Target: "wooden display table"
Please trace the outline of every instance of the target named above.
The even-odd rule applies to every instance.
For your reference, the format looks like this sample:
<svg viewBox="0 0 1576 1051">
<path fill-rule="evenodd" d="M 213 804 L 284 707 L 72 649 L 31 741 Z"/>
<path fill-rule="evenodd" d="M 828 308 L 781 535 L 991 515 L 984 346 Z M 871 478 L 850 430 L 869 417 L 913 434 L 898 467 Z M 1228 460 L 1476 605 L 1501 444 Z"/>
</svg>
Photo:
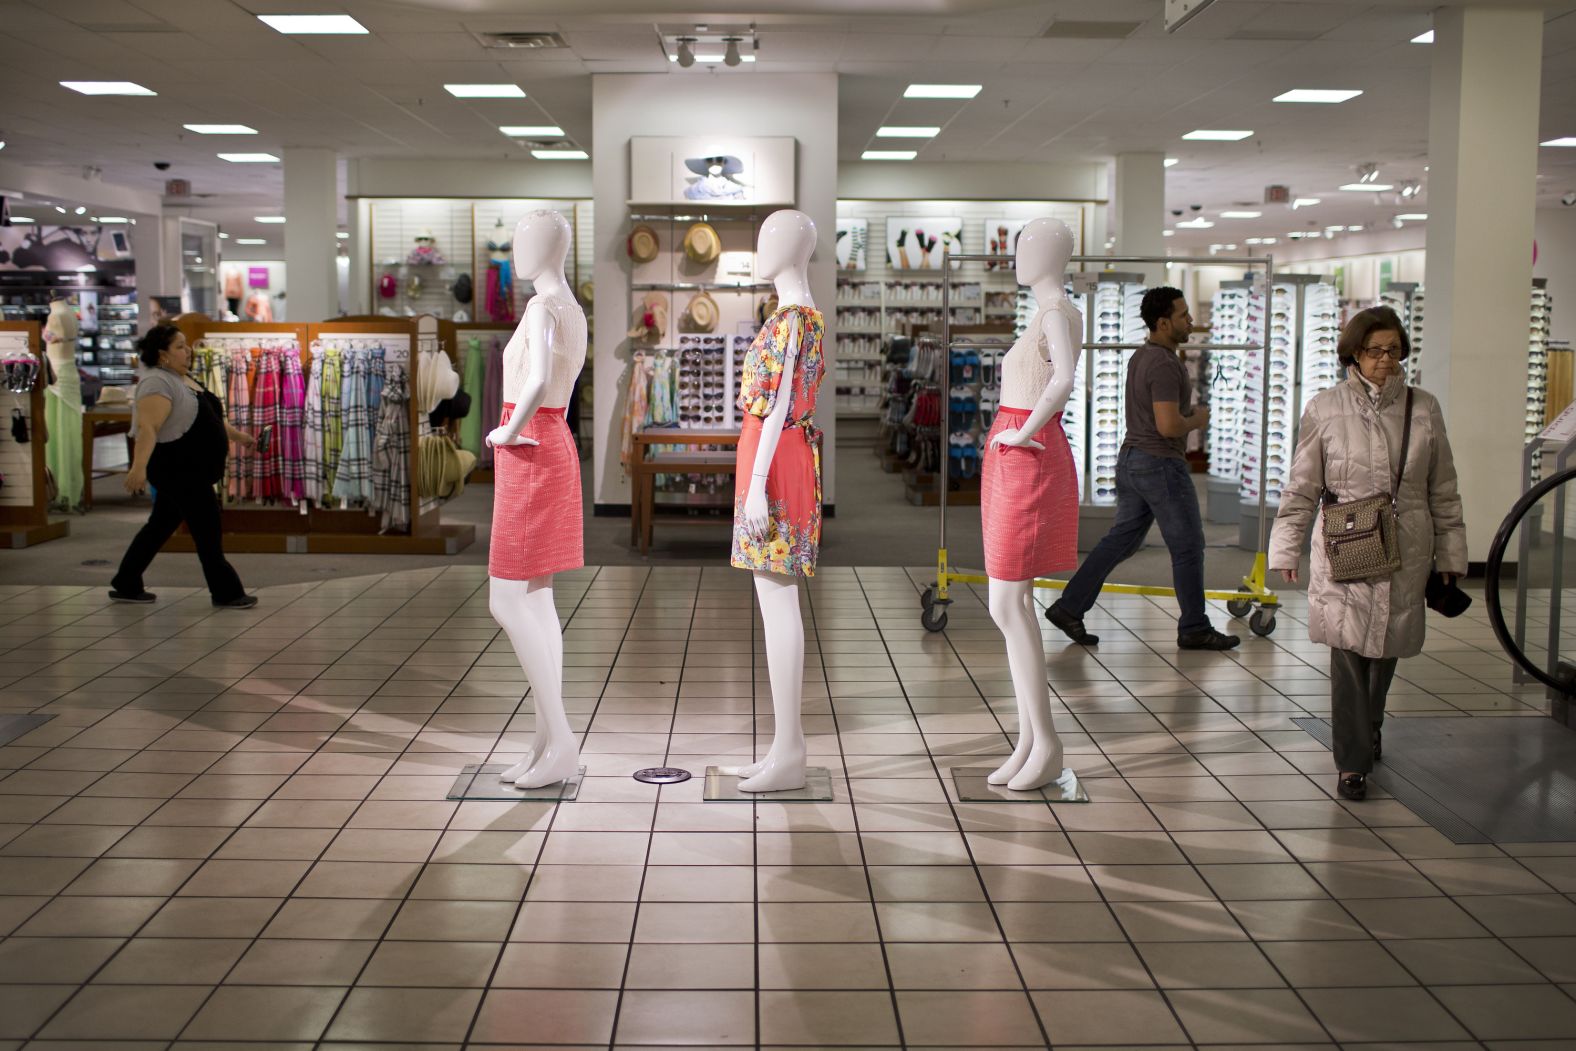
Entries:
<svg viewBox="0 0 1576 1051">
<path fill-rule="evenodd" d="M 736 475 L 736 449 L 740 436 L 739 431 L 652 428 L 633 432 L 631 461 L 628 467 L 631 484 L 631 543 L 637 545 L 642 554 L 649 554 L 655 523 L 655 476 L 660 474 Z M 708 524 L 731 523 L 731 519 L 672 516 L 664 520 L 666 524 Z M 714 445 L 727 447 L 717 451 L 657 451 L 652 447 L 665 445 Z M 731 499 L 717 506 L 731 506 Z"/>
<path fill-rule="evenodd" d="M 135 438 L 132 428 L 132 411 L 130 405 L 125 406 L 95 407 L 83 410 L 83 485 L 82 503 L 83 509 L 90 509 L 93 503 L 92 482 L 96 476 L 94 470 L 94 442 L 97 437 L 125 434 L 126 438 L 129 464 L 134 457 Z M 102 472 L 101 477 L 113 472 Z"/>
</svg>

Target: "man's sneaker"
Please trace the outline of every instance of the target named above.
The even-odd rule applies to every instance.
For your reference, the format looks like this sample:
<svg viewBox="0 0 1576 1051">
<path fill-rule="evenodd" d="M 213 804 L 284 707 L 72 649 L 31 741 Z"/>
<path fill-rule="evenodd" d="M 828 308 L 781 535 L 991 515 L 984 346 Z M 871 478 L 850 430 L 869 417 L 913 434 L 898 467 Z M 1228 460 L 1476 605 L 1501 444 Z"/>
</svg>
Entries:
<svg viewBox="0 0 1576 1051">
<path fill-rule="evenodd" d="M 213 607 L 217 609 L 245 609 L 255 607 L 258 603 L 258 598 L 254 595 L 244 594 L 234 599 L 222 602 L 213 602 Z"/>
<path fill-rule="evenodd" d="M 1187 650 L 1209 650 L 1220 651 L 1232 649 L 1239 645 L 1241 640 L 1238 636 L 1224 634 L 1210 628 L 1178 635 L 1178 647 Z"/>
<path fill-rule="evenodd" d="M 1098 644 L 1098 636 L 1091 634 L 1085 630 L 1082 619 L 1060 608 L 1059 603 L 1054 603 L 1045 610 L 1045 618 L 1074 642 L 1084 646 L 1094 646 Z"/>
<path fill-rule="evenodd" d="M 147 591 L 143 591 L 137 594 L 129 594 L 111 589 L 108 594 L 110 600 L 117 603 L 140 604 L 149 604 L 156 601 L 156 594 Z"/>
</svg>

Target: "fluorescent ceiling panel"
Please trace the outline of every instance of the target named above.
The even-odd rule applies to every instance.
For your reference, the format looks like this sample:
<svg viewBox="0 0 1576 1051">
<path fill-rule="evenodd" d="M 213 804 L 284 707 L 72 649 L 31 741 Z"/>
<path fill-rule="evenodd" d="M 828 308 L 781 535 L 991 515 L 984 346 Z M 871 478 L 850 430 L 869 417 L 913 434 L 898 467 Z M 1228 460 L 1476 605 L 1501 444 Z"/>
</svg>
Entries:
<svg viewBox="0 0 1576 1051">
<path fill-rule="evenodd" d="M 499 131 L 507 136 L 529 138 L 560 138 L 564 136 L 563 128 L 552 125 L 528 125 L 526 126 L 500 126 Z"/>
<path fill-rule="evenodd" d="M 184 128 L 195 133 L 207 135 L 254 135 L 259 133 L 255 129 L 243 124 L 183 124 Z"/>
<path fill-rule="evenodd" d="M 157 93 L 137 83 L 126 81 L 60 81 L 61 86 L 85 95 L 153 96 Z"/>
<path fill-rule="evenodd" d="M 518 85 L 511 83 L 494 83 L 490 84 L 445 84 L 444 89 L 457 98 L 526 98 L 526 94 Z"/>
<path fill-rule="evenodd" d="M 1236 130 L 1198 129 L 1182 135 L 1182 139 L 1196 141 L 1240 141 L 1253 135 L 1253 130 Z"/>
<path fill-rule="evenodd" d="M 217 153 L 218 158 L 234 163 L 267 163 L 280 161 L 277 156 L 267 153 Z"/>
<path fill-rule="evenodd" d="M 273 15 L 257 15 L 258 19 L 282 34 L 299 35 L 339 35 L 368 34 L 368 30 L 348 14 L 305 15 L 293 14 L 277 14 Z"/>
<path fill-rule="evenodd" d="M 911 161 L 917 156 L 917 151 L 911 150 L 865 150 L 862 155 L 862 160 L 883 161 Z"/>
<path fill-rule="evenodd" d="M 952 84 L 909 84 L 904 93 L 904 98 L 957 99 L 971 99 L 977 96 L 981 89 L 982 85 Z"/>
<path fill-rule="evenodd" d="M 936 126 L 881 126 L 876 133 L 877 138 L 932 138 L 939 134 L 940 128 Z"/>
<path fill-rule="evenodd" d="M 1275 97 L 1273 101 L 1283 103 L 1339 104 L 1363 94 L 1362 90 L 1334 89 L 1293 89 Z"/>
</svg>

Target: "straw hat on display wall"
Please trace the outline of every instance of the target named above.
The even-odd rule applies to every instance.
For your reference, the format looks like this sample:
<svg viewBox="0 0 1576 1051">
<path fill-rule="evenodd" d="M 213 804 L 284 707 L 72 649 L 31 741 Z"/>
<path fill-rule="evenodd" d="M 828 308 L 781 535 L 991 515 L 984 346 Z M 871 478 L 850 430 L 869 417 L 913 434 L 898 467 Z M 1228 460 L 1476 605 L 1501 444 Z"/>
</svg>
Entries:
<svg viewBox="0 0 1576 1051">
<path fill-rule="evenodd" d="M 700 265 L 709 264 L 717 260 L 721 253 L 720 235 L 709 223 L 701 222 L 691 226 L 685 235 L 682 247 L 687 257 L 693 262 Z"/>
<path fill-rule="evenodd" d="M 649 225 L 639 224 L 631 231 L 627 244 L 628 255 L 637 263 L 647 263 L 653 261 L 658 255 L 660 244 L 656 233 Z"/>
<path fill-rule="evenodd" d="M 686 330 L 693 332 L 707 333 L 715 331 L 720 319 L 720 310 L 718 304 L 708 292 L 700 290 L 689 302 L 685 311 Z"/>
</svg>

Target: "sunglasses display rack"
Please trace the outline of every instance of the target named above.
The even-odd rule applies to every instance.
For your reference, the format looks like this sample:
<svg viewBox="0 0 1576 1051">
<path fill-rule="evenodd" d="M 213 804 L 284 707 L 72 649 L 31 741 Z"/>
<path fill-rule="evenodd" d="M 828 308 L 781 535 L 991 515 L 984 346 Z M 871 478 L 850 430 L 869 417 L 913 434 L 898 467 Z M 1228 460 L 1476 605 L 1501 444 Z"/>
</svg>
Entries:
<svg viewBox="0 0 1576 1051">
<path fill-rule="evenodd" d="M 108 296 L 98 307 L 98 332 L 94 338 L 93 359 L 100 380 L 107 385 L 123 385 L 135 382 L 138 306 L 133 295 Z"/>
<path fill-rule="evenodd" d="M 1127 349 L 1106 349 L 1096 346 L 1092 350 L 1093 372 L 1088 392 L 1090 429 L 1087 501 L 1098 506 L 1116 504 L 1116 463 L 1125 434 L 1126 367 L 1134 351 Z M 1101 274 L 1093 292 L 1074 299 L 1085 317 L 1086 343 L 1143 344 L 1148 332 L 1141 318 L 1140 305 L 1145 288 L 1142 274 L 1107 272 Z"/>
<path fill-rule="evenodd" d="M 1388 306 L 1396 312 L 1406 329 L 1411 350 L 1404 364 L 1407 384 L 1418 386 L 1421 382 L 1421 369 L 1424 311 L 1424 293 L 1421 285 L 1413 282 L 1391 282 L 1379 296 L 1380 305 Z"/>
<path fill-rule="evenodd" d="M 1206 362 L 1207 403 L 1211 413 L 1206 444 L 1209 473 L 1217 477 L 1236 479 L 1241 471 L 1243 403 L 1247 352 L 1238 350 L 1209 351 Z M 1254 283 L 1250 281 L 1223 281 L 1212 300 L 1210 340 L 1218 344 L 1241 344 L 1249 342 L 1248 309 Z"/>
<path fill-rule="evenodd" d="M 34 321 L 0 321 L 0 369 L 4 375 L 0 388 L 0 512 L 0 548 L 20 548 L 63 537 L 70 531 L 66 519 L 51 522 L 48 515 L 46 441 L 39 428 L 44 416 L 45 382 L 41 325 Z"/>
<path fill-rule="evenodd" d="M 1530 299 L 1529 315 L 1528 370 L 1525 421 L 1525 440 L 1531 443 L 1547 424 L 1549 349 L 1549 329 L 1551 318 L 1552 302 L 1548 292 L 1546 279 L 1538 278 L 1533 281 Z M 1541 448 L 1534 453 L 1532 468 L 1532 481 L 1541 480 Z"/>
<path fill-rule="evenodd" d="M 1265 498 L 1272 503 L 1278 502 L 1290 462 L 1289 440 L 1294 422 L 1292 394 L 1295 386 L 1297 353 L 1296 336 L 1299 297 L 1298 287 L 1280 279 L 1268 298 L 1260 288 L 1250 291 L 1247 322 L 1248 342 L 1267 342 L 1267 351 L 1247 352 L 1243 376 L 1242 412 L 1237 433 L 1241 449 L 1239 460 L 1239 493 L 1242 504 L 1257 504 L 1260 493 L 1260 433 L 1269 432 L 1271 450 L 1263 471 Z M 1269 403 L 1263 403 L 1264 370 L 1269 369 Z"/>
<path fill-rule="evenodd" d="M 1309 402 L 1314 396 L 1335 385 L 1340 376 L 1337 348 L 1341 322 L 1338 294 L 1335 286 L 1321 281 L 1303 286 L 1300 379 L 1299 421 Z M 1277 444 L 1285 445 L 1289 454 L 1289 443 L 1276 441 L 1272 436 L 1271 449 Z"/>
</svg>

